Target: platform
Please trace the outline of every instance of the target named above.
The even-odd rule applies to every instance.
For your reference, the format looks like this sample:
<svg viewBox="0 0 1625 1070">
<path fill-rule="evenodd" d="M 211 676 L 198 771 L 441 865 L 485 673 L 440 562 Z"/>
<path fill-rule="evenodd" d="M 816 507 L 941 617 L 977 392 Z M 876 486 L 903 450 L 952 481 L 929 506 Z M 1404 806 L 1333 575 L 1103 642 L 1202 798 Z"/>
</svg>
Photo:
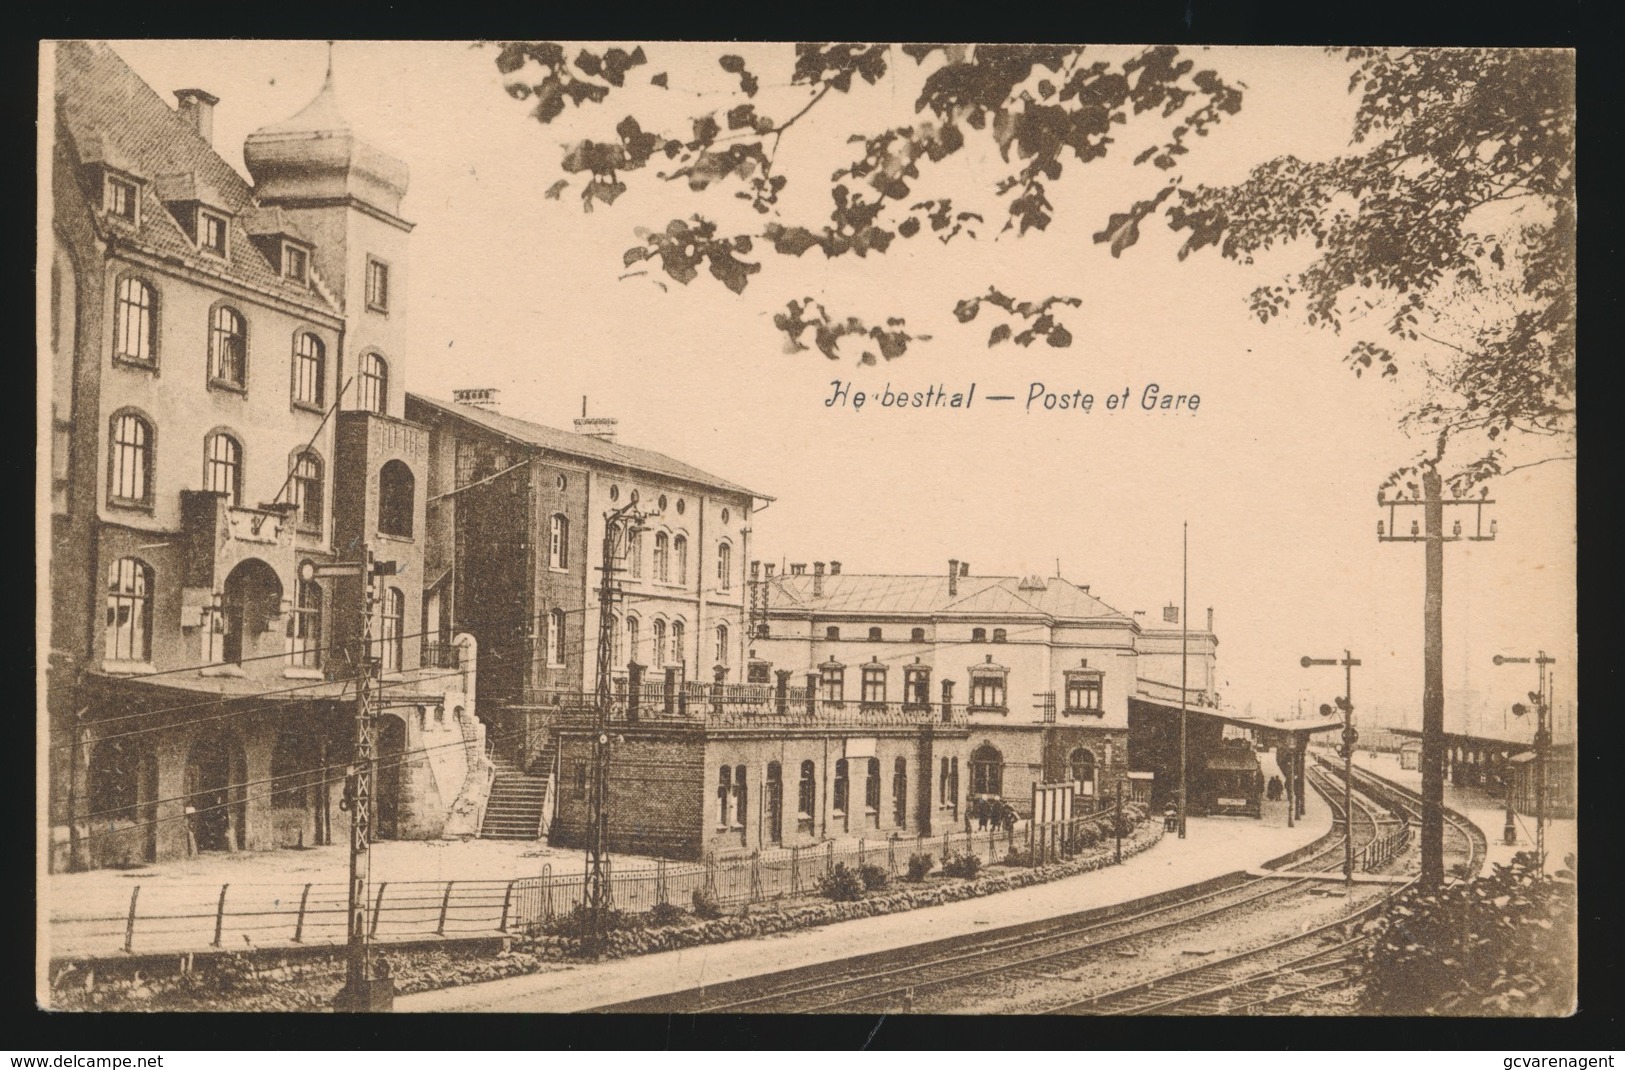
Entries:
<svg viewBox="0 0 1625 1070">
<path fill-rule="evenodd" d="M 543 973 L 398 997 L 396 1011 L 570 1012 L 712 984 L 1100 907 L 1170 890 L 1261 864 L 1316 840 L 1330 828 L 1331 814 L 1322 799 L 1310 794 L 1306 816 L 1293 827 L 1286 826 L 1285 804 L 1267 804 L 1263 819 L 1189 818 L 1186 840 L 1167 833 L 1157 845 L 1117 866 L 1018 890 L 885 916 L 857 919 L 811 929 L 601 963 L 569 966 Z"/>
</svg>

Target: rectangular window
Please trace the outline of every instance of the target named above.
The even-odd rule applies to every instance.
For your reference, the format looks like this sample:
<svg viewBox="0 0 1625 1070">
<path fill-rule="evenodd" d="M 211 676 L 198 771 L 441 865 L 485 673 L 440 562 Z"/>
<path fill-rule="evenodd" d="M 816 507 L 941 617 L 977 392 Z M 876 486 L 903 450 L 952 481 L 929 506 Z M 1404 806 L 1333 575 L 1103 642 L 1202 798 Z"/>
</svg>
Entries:
<svg viewBox="0 0 1625 1070">
<path fill-rule="evenodd" d="M 1066 711 L 1098 711 L 1102 708 L 1101 703 L 1102 680 L 1098 677 L 1068 677 L 1066 688 Z"/>
<path fill-rule="evenodd" d="M 283 248 L 283 264 L 285 277 L 299 283 L 306 283 L 308 274 L 308 256 L 304 250 L 296 246 L 285 244 Z"/>
<path fill-rule="evenodd" d="M 884 668 L 876 668 L 864 667 L 862 674 L 862 702 L 866 704 L 884 704 L 886 700 L 886 672 Z"/>
<path fill-rule="evenodd" d="M 844 668 L 826 668 L 820 672 L 821 696 L 823 702 L 840 704 L 844 701 Z"/>
<path fill-rule="evenodd" d="M 588 764 L 583 761 L 576 761 L 573 767 L 573 797 L 578 800 L 587 798 Z"/>
<path fill-rule="evenodd" d="M 199 248 L 224 258 L 227 248 L 227 222 L 225 218 L 208 212 L 199 211 Z"/>
<path fill-rule="evenodd" d="M 369 257 L 367 263 L 365 282 L 365 298 L 367 307 L 373 311 L 387 312 L 389 307 L 389 266 L 382 261 Z"/>
<path fill-rule="evenodd" d="M 1002 708 L 1006 705 L 1005 690 L 1005 679 L 1003 675 L 973 675 L 971 681 L 969 705 L 973 707 L 992 708 Z"/>
<path fill-rule="evenodd" d="M 109 177 L 106 183 L 106 211 L 110 214 L 133 222 L 137 221 L 138 190 L 135 184 L 121 179 Z"/>
</svg>

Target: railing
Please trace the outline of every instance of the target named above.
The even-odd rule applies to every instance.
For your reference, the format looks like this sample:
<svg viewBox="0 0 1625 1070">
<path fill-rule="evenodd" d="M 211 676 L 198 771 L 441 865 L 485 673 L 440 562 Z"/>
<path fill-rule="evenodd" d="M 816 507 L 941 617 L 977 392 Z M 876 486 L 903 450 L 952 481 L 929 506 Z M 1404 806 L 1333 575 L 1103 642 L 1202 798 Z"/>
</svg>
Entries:
<svg viewBox="0 0 1625 1070">
<path fill-rule="evenodd" d="M 720 863 L 713 856 L 700 863 L 655 862 L 632 869 L 610 869 L 612 904 L 623 911 L 644 912 L 663 902 L 689 908 L 698 892 L 724 907 L 780 902 L 818 896 L 818 880 L 842 864 L 851 869 L 877 865 L 893 880 L 907 873 L 911 854 L 931 854 L 934 870 L 952 855 L 974 855 L 984 864 L 1038 865 L 1084 857 L 1110 858 L 1115 844 L 1105 837 L 1086 847 L 1070 831 L 1109 815 L 1108 811 L 1066 822 L 950 831 L 934 836 L 899 836 L 775 849 Z M 53 918 L 50 922 L 52 957 L 344 944 L 347 937 L 347 885 L 337 882 L 274 885 L 225 884 L 215 888 L 159 882 L 133 886 L 126 910 L 100 916 Z M 380 940 L 493 936 L 523 931 L 570 912 L 582 902 L 585 870 L 557 874 L 546 864 L 538 876 L 491 880 L 377 881 L 369 889 L 371 935 Z"/>
<path fill-rule="evenodd" d="M 610 723 L 642 723 L 717 728 L 743 728 L 837 726 L 864 727 L 910 727 L 930 724 L 963 727 L 967 721 L 967 707 L 959 705 L 845 701 L 829 702 L 786 694 L 782 702 L 770 689 L 764 697 L 749 685 L 690 685 L 670 692 L 656 692 L 651 699 L 646 692 L 634 709 L 624 695 L 615 697 L 607 714 Z M 558 700 L 553 723 L 562 728 L 586 728 L 595 724 L 598 714 L 593 696 L 564 696 L 554 693 Z"/>
<path fill-rule="evenodd" d="M 458 644 L 448 642 L 426 641 L 421 643 L 421 667 L 427 669 L 460 669 L 460 648 Z"/>
</svg>

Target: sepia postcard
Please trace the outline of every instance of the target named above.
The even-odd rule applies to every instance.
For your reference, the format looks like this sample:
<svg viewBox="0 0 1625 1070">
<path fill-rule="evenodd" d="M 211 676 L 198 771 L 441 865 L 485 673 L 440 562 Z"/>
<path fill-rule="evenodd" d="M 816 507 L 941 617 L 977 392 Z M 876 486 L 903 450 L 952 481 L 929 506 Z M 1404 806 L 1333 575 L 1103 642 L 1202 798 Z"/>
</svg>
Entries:
<svg viewBox="0 0 1625 1070">
<path fill-rule="evenodd" d="M 1536 48 L 141 39 L 42 42 L 38 150 L 37 1004 L 54 1011 L 1563 1017 L 1577 1012 L 1576 241 L 1574 51 Z"/>
</svg>

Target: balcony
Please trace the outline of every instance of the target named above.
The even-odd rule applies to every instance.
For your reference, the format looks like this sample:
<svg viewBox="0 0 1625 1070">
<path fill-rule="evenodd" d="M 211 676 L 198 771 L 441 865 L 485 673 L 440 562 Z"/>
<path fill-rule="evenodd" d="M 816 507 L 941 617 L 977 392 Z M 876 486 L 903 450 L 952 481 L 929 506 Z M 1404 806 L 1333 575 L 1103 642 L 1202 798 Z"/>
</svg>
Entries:
<svg viewBox="0 0 1625 1070">
<path fill-rule="evenodd" d="M 610 723 L 703 728 L 812 728 L 835 727 L 874 728 L 940 725 L 963 728 L 966 724 L 966 706 L 893 702 L 829 703 L 799 688 L 787 688 L 783 693 L 761 685 L 685 683 L 669 691 L 659 682 L 642 686 L 635 707 L 624 686 L 616 691 L 607 714 Z M 519 706 L 557 709 L 556 723 L 563 727 L 591 728 L 599 715 L 593 693 L 528 690 Z"/>
<path fill-rule="evenodd" d="M 457 643 L 425 640 L 421 644 L 420 667 L 426 669 L 437 669 L 456 670 L 461 668 L 461 649 Z"/>
</svg>

